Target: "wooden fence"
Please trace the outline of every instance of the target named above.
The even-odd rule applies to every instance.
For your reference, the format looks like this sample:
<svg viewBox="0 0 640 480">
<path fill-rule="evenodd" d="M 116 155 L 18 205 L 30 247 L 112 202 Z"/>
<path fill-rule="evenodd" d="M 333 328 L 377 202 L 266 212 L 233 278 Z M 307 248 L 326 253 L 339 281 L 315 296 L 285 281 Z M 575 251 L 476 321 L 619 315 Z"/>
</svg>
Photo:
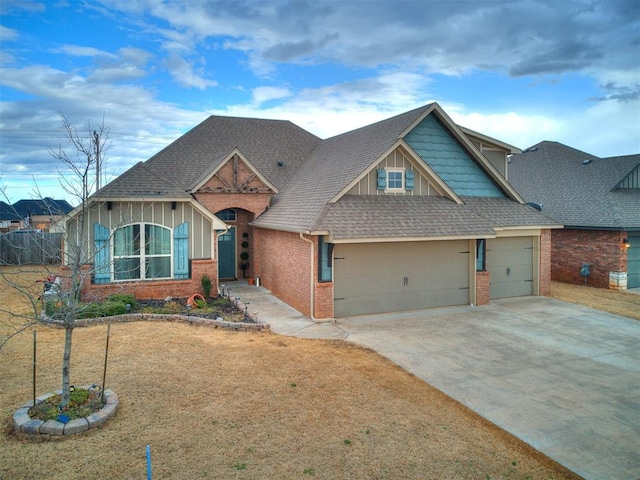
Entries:
<svg viewBox="0 0 640 480">
<path fill-rule="evenodd" d="M 59 264 L 61 261 L 62 233 L 48 233 L 33 231 L 18 231 L 0 235 L 0 265 L 46 264 Z"/>
</svg>

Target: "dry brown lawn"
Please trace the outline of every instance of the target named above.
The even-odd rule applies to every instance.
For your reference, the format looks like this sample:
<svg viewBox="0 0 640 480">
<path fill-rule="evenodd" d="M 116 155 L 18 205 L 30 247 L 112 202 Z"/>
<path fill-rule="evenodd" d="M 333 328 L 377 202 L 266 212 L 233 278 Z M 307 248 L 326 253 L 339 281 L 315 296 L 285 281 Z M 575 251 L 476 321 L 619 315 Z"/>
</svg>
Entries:
<svg viewBox="0 0 640 480">
<path fill-rule="evenodd" d="M 640 294 L 617 290 L 597 288 L 581 285 L 574 285 L 557 282 L 552 282 L 551 293 L 551 297 L 561 300 L 586 306 L 634 319 L 640 320 Z"/>
<path fill-rule="evenodd" d="M 9 427 L 11 414 L 31 396 L 32 338 L 31 330 L 12 339 L 0 352 L 0 414 L 4 427 L 0 433 L 0 479 L 144 478 L 146 472 L 145 445 L 151 445 L 154 479 L 240 478 L 245 479 L 449 479 L 543 479 L 578 478 L 521 442 L 376 353 L 342 341 L 313 340 L 283 337 L 267 332 L 227 332 L 208 327 L 169 323 L 142 322 L 112 325 L 107 385 L 118 393 L 121 407 L 116 417 L 99 430 L 62 440 L 36 443 L 13 435 Z M 105 325 L 75 329 L 72 378 L 75 384 L 101 382 L 106 330 Z M 38 394 L 59 389 L 63 331 L 38 328 Z M 1 303 L 12 299 L 0 285 Z"/>
</svg>

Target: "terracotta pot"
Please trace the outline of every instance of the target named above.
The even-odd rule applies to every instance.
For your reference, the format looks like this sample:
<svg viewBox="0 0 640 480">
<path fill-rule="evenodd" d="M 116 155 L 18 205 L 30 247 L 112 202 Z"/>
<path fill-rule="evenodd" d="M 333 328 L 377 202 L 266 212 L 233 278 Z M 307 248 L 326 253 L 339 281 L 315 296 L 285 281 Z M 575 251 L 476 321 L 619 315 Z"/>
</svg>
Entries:
<svg viewBox="0 0 640 480">
<path fill-rule="evenodd" d="M 202 295 L 198 294 L 193 294 L 187 301 L 187 305 L 191 306 L 192 307 L 199 308 L 199 307 L 194 300 L 199 299 L 206 303 L 205 299 Z"/>
<path fill-rule="evenodd" d="M 253 277 L 249 277 L 248 280 L 248 284 L 250 285 L 254 285 L 254 279 Z"/>
</svg>

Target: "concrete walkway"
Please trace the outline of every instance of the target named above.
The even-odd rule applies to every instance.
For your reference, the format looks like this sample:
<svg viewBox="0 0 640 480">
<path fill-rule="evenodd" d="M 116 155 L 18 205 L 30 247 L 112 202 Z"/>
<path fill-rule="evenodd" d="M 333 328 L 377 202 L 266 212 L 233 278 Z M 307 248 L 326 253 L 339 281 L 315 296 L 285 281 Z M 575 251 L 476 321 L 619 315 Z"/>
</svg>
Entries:
<svg viewBox="0 0 640 480">
<path fill-rule="evenodd" d="M 335 323 L 315 323 L 273 296 L 267 290 L 236 282 L 232 293 L 249 302 L 251 311 L 258 311 L 258 320 L 270 324 L 273 333 L 298 337 L 344 339 L 373 349 L 576 473 L 590 480 L 605 479 L 636 480 L 640 478 L 640 322 L 622 317 L 544 297 L 525 297 L 499 300 L 482 307 L 467 306 L 345 318 Z"/>
</svg>

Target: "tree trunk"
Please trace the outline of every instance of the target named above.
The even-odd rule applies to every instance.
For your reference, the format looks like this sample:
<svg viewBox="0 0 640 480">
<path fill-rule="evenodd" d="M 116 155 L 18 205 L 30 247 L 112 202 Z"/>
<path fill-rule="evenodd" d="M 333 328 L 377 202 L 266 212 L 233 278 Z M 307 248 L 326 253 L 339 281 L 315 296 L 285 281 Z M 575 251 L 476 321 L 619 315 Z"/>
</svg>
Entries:
<svg viewBox="0 0 640 480">
<path fill-rule="evenodd" d="M 67 327 L 65 330 L 65 338 L 63 359 L 62 372 L 62 408 L 66 407 L 69 403 L 70 399 L 70 369 L 71 351 L 72 341 L 73 327 Z"/>
</svg>

